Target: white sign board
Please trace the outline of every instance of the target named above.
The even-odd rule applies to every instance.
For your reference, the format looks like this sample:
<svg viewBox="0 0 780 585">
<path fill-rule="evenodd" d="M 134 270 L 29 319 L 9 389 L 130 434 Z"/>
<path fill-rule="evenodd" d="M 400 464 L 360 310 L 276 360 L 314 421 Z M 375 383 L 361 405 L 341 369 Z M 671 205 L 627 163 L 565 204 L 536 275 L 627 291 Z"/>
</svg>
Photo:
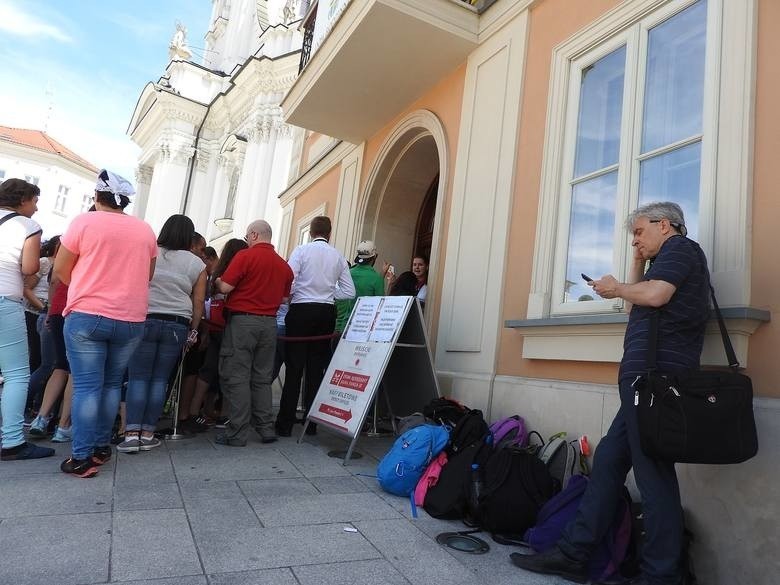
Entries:
<svg viewBox="0 0 780 585">
<path fill-rule="evenodd" d="M 357 302 L 341 340 L 332 358 L 308 415 L 311 420 L 354 437 L 359 433 L 373 399 L 397 337 L 413 302 L 413 297 L 360 297 Z"/>
</svg>

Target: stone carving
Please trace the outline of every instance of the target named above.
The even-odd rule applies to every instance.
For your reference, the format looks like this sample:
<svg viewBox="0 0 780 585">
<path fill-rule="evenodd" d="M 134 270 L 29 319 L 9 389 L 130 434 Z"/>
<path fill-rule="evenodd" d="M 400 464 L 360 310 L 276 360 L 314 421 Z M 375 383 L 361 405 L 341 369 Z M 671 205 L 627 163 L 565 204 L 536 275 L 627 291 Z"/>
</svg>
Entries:
<svg viewBox="0 0 780 585">
<path fill-rule="evenodd" d="M 169 44 L 169 52 L 168 54 L 169 60 L 190 60 L 192 57 L 192 53 L 188 46 L 186 37 L 187 33 L 187 29 L 181 22 L 177 21 L 176 24 L 176 30 Z"/>
<path fill-rule="evenodd" d="M 135 173 L 136 183 L 141 184 L 145 184 L 147 185 L 151 183 L 154 168 L 151 166 L 140 165 L 137 168 Z"/>
</svg>

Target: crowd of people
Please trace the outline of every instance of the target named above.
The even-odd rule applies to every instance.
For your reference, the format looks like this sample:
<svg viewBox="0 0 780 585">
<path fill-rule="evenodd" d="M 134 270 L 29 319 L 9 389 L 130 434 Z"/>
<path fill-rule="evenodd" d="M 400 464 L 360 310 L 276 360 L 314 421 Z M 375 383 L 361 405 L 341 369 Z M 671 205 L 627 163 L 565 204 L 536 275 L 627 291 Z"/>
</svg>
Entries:
<svg viewBox="0 0 780 585">
<path fill-rule="evenodd" d="M 40 188 L 17 178 L 0 183 L 0 370 L 4 378 L 0 399 L 2 410 L 2 462 L 53 457 L 55 450 L 37 443 L 38 438 L 71 445 L 71 455 L 60 464 L 61 471 L 82 478 L 93 477 L 113 455 L 112 443 L 121 453 L 138 453 L 159 447 L 165 431 L 157 427 L 177 385 L 178 417 L 173 426 L 188 435 L 223 428 L 214 440 L 220 445 L 245 446 L 253 429 L 264 444 L 291 435 L 303 386 L 303 406 L 308 411 L 357 297 L 391 294 L 416 296 L 424 305 L 427 288 L 427 258 L 416 255 L 409 271 L 396 277 L 394 267 L 386 262 L 380 274 L 374 267 L 378 254 L 373 241 L 360 242 L 352 265 L 329 243 L 332 226 L 328 216 L 314 218 L 310 227 L 311 241 L 296 248 L 287 261 L 277 254 L 272 244 L 272 228 L 261 218 L 248 224 L 244 238 L 227 240 L 220 254 L 208 246 L 189 217 L 179 214 L 169 217 L 156 236 L 147 223 L 125 212 L 135 192 L 129 181 L 105 169 L 97 177 L 93 208 L 73 219 L 65 233 L 41 243 L 42 230 L 34 220 Z M 278 413 L 274 417 L 271 386 L 285 364 L 285 373 Z M 317 434 L 316 424 L 309 424 L 306 433 Z"/>
</svg>

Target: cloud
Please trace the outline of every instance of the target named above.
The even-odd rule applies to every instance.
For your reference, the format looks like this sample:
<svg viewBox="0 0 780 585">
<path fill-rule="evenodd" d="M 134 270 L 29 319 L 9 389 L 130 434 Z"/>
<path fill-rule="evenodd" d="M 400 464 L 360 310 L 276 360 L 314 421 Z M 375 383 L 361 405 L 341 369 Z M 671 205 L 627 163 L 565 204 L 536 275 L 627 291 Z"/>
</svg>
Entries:
<svg viewBox="0 0 780 585">
<path fill-rule="evenodd" d="M 52 24 L 46 22 L 34 15 L 24 11 L 10 2 L 0 3 L 0 30 L 12 35 L 33 38 L 48 38 L 67 43 L 73 42 L 73 39 L 60 28 Z"/>
<path fill-rule="evenodd" d="M 145 39 L 156 39 L 165 34 L 166 27 L 160 23 L 153 23 L 130 14 L 123 13 L 113 14 L 109 13 L 104 17 L 110 22 L 128 31 L 138 38 Z M 175 29 L 172 24 L 169 28 L 172 36 Z"/>
</svg>

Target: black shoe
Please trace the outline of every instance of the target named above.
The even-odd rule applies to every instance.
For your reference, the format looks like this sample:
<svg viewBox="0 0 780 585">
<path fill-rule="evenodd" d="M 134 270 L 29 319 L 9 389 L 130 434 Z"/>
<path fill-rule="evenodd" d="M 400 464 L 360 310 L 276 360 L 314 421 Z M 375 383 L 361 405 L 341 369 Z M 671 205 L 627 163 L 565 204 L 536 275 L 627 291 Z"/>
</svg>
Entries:
<svg viewBox="0 0 780 585">
<path fill-rule="evenodd" d="M 208 431 L 210 427 L 205 423 L 205 419 L 201 419 L 201 417 L 194 417 L 192 416 L 179 422 L 179 431 L 188 434 L 193 434 L 202 433 Z"/>
<path fill-rule="evenodd" d="M 28 442 L 11 448 L 7 448 L 0 450 L 0 460 L 4 461 L 25 460 L 38 459 L 52 456 L 55 454 L 55 450 L 51 448 L 38 446 Z"/>
<path fill-rule="evenodd" d="M 292 427 L 284 425 L 277 423 L 275 426 L 276 434 L 280 437 L 292 437 Z"/>
<path fill-rule="evenodd" d="M 91 459 L 77 460 L 78 459 L 69 458 L 62 463 L 60 467 L 62 472 L 74 475 L 81 478 L 90 478 L 96 476 L 99 470 L 98 466 L 93 463 Z"/>
<path fill-rule="evenodd" d="M 276 434 L 272 428 L 257 428 L 257 432 L 261 439 L 261 442 L 265 444 L 276 442 L 278 438 Z"/>
<path fill-rule="evenodd" d="M 95 465 L 103 465 L 111 460 L 112 454 L 112 449 L 110 445 L 107 445 L 94 448 L 91 460 Z"/>
<path fill-rule="evenodd" d="M 555 548 L 547 552 L 529 555 L 525 555 L 518 553 L 514 553 L 510 554 L 510 558 L 513 564 L 523 569 L 536 573 L 562 576 L 565 579 L 578 583 L 586 583 L 589 579 L 586 563 L 573 560 L 566 556 L 559 548 Z"/>
<path fill-rule="evenodd" d="M 223 433 L 219 433 L 215 438 L 215 443 L 221 445 L 241 447 L 246 446 L 246 441 L 242 441 L 235 439 L 229 438 Z"/>
</svg>

